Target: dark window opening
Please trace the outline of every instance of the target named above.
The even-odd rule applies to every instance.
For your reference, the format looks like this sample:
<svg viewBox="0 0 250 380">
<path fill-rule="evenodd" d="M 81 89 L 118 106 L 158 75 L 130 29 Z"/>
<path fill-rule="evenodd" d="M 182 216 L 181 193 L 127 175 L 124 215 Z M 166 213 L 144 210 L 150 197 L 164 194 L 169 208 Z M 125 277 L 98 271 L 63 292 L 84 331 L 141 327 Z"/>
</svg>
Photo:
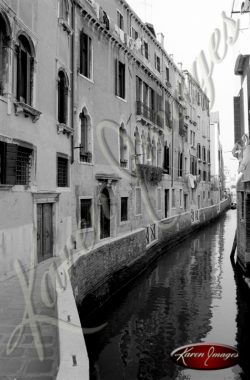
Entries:
<svg viewBox="0 0 250 380">
<path fill-rule="evenodd" d="M 58 78 L 58 122 L 63 124 L 67 124 L 68 100 L 68 89 L 66 76 L 64 72 L 63 71 L 59 71 Z"/>
<path fill-rule="evenodd" d="M 80 200 L 81 224 L 81 229 L 91 228 L 92 226 L 92 219 L 91 214 L 92 204 L 92 200 L 90 199 L 82 199 Z"/>
<path fill-rule="evenodd" d="M 123 221 L 127 221 L 128 219 L 128 198 L 126 197 L 122 197 L 121 200 L 121 219 L 122 223 Z"/>
<path fill-rule="evenodd" d="M 8 62 L 8 55 L 6 47 L 7 42 L 8 38 L 7 33 L 6 24 L 3 17 L 2 17 L 0 13 L 0 95 L 4 95 L 4 89 L 6 82 L 7 78 Z"/>
<path fill-rule="evenodd" d="M 30 181 L 31 168 L 32 158 L 32 150 L 19 145 L 0 142 L 0 184 L 13 185 L 28 185 Z"/>
<path fill-rule="evenodd" d="M 147 60 L 149 59 L 149 49 L 148 44 L 145 40 L 143 44 L 144 51 L 144 55 Z"/>
<path fill-rule="evenodd" d="M 93 77 L 92 76 L 92 39 L 86 34 L 82 32 L 80 36 L 80 73 L 86 77 L 89 78 Z"/>
<path fill-rule="evenodd" d="M 124 30 L 124 19 L 122 14 L 118 11 L 117 12 L 117 23 L 118 27 L 122 30 Z"/>
<path fill-rule="evenodd" d="M 28 41 L 24 36 L 20 36 L 18 40 L 18 44 L 16 49 L 17 61 L 17 78 L 16 97 L 18 101 L 23 102 L 31 106 L 32 100 L 32 84 L 33 68 L 34 62 L 33 58 L 31 54 L 31 50 L 30 45 Z"/>
<path fill-rule="evenodd" d="M 163 168 L 166 173 L 169 174 L 170 170 L 170 152 L 169 147 L 165 145 L 164 148 L 164 155 Z"/>
<path fill-rule="evenodd" d="M 169 69 L 170 68 L 166 67 L 166 81 L 169 82 Z"/>
<path fill-rule="evenodd" d="M 179 153 L 178 156 L 178 176 L 181 177 L 183 176 L 183 153 Z"/>
<path fill-rule="evenodd" d="M 89 130 L 88 119 L 84 112 L 80 114 L 81 124 L 81 134 L 80 153 L 80 161 L 90 163 L 92 160 L 92 154 L 89 150 Z"/>
<path fill-rule="evenodd" d="M 57 157 L 57 187 L 68 187 L 68 158 L 60 157 L 61 156 Z"/>
<path fill-rule="evenodd" d="M 125 99 L 125 64 L 117 60 L 115 62 L 116 71 L 115 74 L 115 79 L 116 95 L 123 99 Z"/>
</svg>

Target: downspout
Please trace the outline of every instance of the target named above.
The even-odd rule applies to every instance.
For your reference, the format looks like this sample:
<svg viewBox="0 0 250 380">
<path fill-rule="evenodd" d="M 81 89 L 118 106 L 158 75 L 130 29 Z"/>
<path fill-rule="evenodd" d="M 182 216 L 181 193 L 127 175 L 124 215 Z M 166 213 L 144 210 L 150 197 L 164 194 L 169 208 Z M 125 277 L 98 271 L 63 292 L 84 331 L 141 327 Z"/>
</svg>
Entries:
<svg viewBox="0 0 250 380">
<path fill-rule="evenodd" d="M 75 90 L 75 3 L 73 0 L 72 9 L 72 29 L 73 29 L 71 45 L 71 87 L 72 85 L 71 94 L 71 124 L 73 131 L 73 133 L 71 137 L 71 164 L 75 163 L 74 162 L 74 135 L 75 131 L 74 124 L 74 110 Z"/>
</svg>

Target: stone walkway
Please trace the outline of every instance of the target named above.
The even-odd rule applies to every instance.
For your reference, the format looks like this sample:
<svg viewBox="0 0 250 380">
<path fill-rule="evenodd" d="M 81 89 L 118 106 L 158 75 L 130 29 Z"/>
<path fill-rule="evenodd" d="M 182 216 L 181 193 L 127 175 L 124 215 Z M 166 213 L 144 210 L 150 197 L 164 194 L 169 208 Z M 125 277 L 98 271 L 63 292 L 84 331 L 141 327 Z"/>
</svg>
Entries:
<svg viewBox="0 0 250 380">
<path fill-rule="evenodd" d="M 34 271 L 34 282 L 30 281 L 31 271 L 26 272 L 20 271 L 20 274 L 4 281 L 0 281 L 0 380 L 55 380 L 57 374 L 59 362 L 59 352 L 56 299 L 54 291 L 54 286 L 49 276 L 44 276 L 53 263 L 54 259 L 44 261 L 37 266 Z M 7 349 L 11 347 L 11 343 L 14 348 L 10 354 Z M 10 338 L 16 328 L 16 332 L 10 343 Z M 44 358 L 40 360 L 38 354 L 38 350 Z M 54 305 L 51 303 L 54 299 Z M 29 282 L 31 286 L 29 290 Z"/>
</svg>

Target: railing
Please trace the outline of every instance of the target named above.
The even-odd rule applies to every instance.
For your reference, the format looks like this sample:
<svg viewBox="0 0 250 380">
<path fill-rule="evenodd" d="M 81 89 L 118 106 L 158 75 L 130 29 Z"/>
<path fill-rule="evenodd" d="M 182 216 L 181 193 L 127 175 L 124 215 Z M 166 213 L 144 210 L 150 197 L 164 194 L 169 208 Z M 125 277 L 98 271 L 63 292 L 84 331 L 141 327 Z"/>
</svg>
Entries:
<svg viewBox="0 0 250 380">
<path fill-rule="evenodd" d="M 140 101 L 137 101 L 136 104 L 136 114 L 144 117 L 160 127 L 163 128 L 164 122 L 163 124 L 163 119 L 160 114 L 159 116 L 159 110 L 158 112 L 153 109 L 149 107 L 144 103 Z"/>
</svg>

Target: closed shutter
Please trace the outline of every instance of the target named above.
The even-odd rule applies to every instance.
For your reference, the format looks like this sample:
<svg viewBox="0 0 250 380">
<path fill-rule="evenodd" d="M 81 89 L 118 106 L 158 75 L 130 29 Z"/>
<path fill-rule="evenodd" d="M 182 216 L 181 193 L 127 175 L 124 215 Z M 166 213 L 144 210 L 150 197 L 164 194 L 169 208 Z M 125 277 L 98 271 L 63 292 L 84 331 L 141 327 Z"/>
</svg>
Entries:
<svg viewBox="0 0 250 380">
<path fill-rule="evenodd" d="M 6 184 L 15 185 L 16 181 L 16 169 L 17 151 L 17 145 L 13 144 L 6 144 Z"/>
</svg>

